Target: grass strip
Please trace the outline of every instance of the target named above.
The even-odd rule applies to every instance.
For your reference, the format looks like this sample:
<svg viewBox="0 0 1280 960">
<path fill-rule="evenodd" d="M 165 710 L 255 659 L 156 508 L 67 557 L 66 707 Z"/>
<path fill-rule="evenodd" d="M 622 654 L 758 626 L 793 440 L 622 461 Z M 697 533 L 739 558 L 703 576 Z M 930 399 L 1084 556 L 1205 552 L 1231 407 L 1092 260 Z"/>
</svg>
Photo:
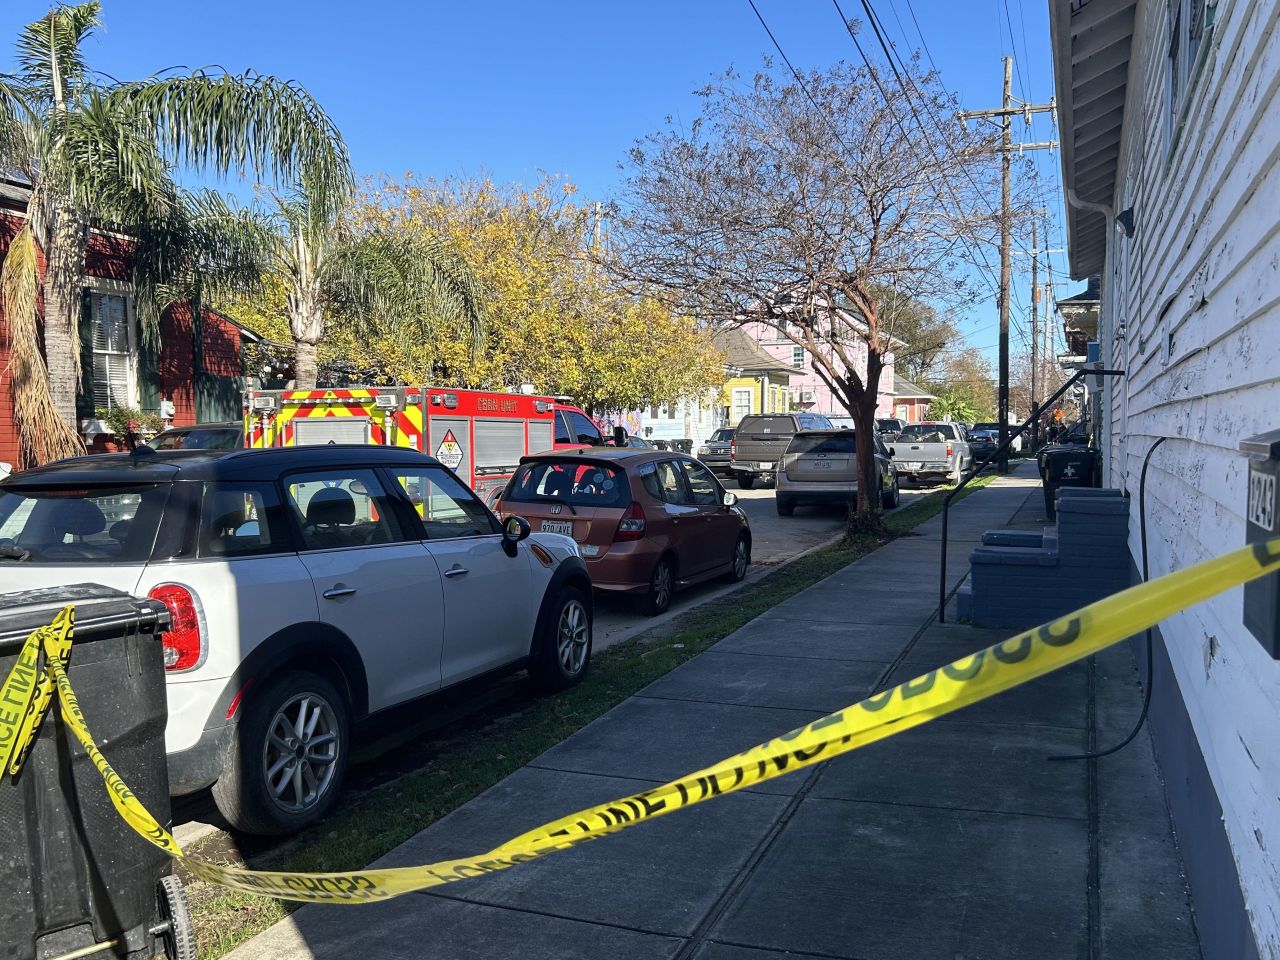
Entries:
<svg viewBox="0 0 1280 960">
<path fill-rule="evenodd" d="M 534 759 L 619 703 L 778 604 L 940 513 L 945 489 L 930 494 L 885 517 L 890 538 L 861 537 L 818 549 L 723 597 L 701 604 L 674 620 L 594 656 L 587 680 L 561 695 L 543 699 L 529 697 L 503 709 L 502 715 L 487 725 L 447 742 L 429 765 L 347 803 L 276 857 L 255 858 L 254 868 L 325 872 L 357 868 L 373 861 Z M 186 878 L 201 958 L 213 960 L 291 913 L 299 904 L 242 894 Z M 189 853 L 243 866 L 243 860 L 225 850 L 225 837 L 213 836 L 191 845 Z M 976 478 L 956 500 L 987 486 L 996 477 L 989 475 Z"/>
</svg>

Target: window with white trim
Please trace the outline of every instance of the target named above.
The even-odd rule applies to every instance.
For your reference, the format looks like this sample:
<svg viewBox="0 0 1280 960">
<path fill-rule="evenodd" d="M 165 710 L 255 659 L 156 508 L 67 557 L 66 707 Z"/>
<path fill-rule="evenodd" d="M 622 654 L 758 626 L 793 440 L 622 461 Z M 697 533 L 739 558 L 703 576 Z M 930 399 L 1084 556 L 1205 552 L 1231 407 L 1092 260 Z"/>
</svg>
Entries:
<svg viewBox="0 0 1280 960">
<path fill-rule="evenodd" d="M 1168 47 L 1166 71 L 1166 146 L 1171 152 L 1178 141 L 1187 111 L 1188 95 L 1202 67 L 1202 56 L 1211 37 L 1216 16 L 1217 0 L 1167 0 Z"/>
<path fill-rule="evenodd" d="M 803 346 L 793 345 L 792 349 L 791 364 L 794 369 L 804 369 L 805 363 L 805 355 L 806 351 Z"/>
<path fill-rule="evenodd" d="M 744 417 L 752 413 L 753 401 L 753 391 L 749 388 L 733 388 L 732 395 L 731 424 L 736 425 Z"/>
<path fill-rule="evenodd" d="M 132 314 L 128 299 L 125 295 L 93 291 L 91 295 L 93 378 L 93 400 L 95 409 L 113 409 L 119 407 L 132 407 L 137 405 L 134 372 Z"/>
</svg>

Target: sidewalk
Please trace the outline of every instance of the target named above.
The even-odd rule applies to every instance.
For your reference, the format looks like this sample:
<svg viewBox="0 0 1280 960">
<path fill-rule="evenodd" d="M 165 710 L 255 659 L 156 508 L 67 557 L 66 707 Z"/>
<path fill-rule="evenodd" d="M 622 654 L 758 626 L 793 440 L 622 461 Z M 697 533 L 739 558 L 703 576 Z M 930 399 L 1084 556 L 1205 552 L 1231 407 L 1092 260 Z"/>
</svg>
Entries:
<svg viewBox="0 0 1280 960">
<path fill-rule="evenodd" d="M 1045 759 L 1114 743 L 1127 732 L 1142 702 L 1132 656 L 1125 646 L 943 719 L 841 758 L 510 871 L 367 907 L 306 907 L 231 953 L 233 958 L 529 958 L 689 958 L 693 960 L 768 960 L 795 955 L 856 960 L 1126 958 L 1199 959 L 1200 953 L 1149 739 L 1144 732 L 1123 752 L 1095 763 Z M 672 779 L 1002 638 L 1004 633 L 934 621 L 940 521 L 936 518 L 777 607 L 655 683 L 392 852 L 378 866 L 419 864 L 486 850 L 557 815 Z M 952 512 L 949 590 L 968 574 L 967 552 L 987 528 L 1044 522 L 1034 463 L 959 503 Z"/>
</svg>

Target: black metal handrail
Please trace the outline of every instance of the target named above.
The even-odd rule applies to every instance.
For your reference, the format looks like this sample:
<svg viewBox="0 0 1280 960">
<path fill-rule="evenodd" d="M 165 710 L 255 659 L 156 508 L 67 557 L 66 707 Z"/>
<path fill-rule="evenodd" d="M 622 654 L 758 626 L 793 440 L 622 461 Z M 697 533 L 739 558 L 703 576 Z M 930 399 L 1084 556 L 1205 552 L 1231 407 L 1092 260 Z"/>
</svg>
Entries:
<svg viewBox="0 0 1280 960">
<path fill-rule="evenodd" d="M 1038 421 L 1041 415 L 1071 387 L 1087 376 L 1125 376 L 1125 371 L 1116 369 L 1094 369 L 1086 368 L 1078 371 L 1051 396 L 1040 404 L 1032 413 L 996 450 L 980 463 L 970 468 L 953 490 L 949 491 L 943 500 L 939 584 L 939 603 L 937 613 L 938 623 L 945 623 L 946 589 L 946 566 L 948 547 L 948 531 L 949 507 L 952 500 L 984 468 L 1000 459 L 1009 449 L 1014 441 L 1024 433 L 1030 425 Z"/>
</svg>

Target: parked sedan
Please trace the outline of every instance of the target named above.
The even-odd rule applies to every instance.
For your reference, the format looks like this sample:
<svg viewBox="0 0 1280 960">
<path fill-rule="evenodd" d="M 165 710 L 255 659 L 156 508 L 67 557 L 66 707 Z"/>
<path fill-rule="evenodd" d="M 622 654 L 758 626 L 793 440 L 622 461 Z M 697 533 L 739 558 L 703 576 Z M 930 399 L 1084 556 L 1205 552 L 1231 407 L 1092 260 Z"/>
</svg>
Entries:
<svg viewBox="0 0 1280 960">
<path fill-rule="evenodd" d="M 470 682 L 525 668 L 541 688 L 556 691 L 585 676 L 591 652 L 592 596 L 586 568 L 569 538 L 537 533 L 516 519 L 503 526 L 453 474 L 432 458 L 399 447 L 329 445 L 266 450 L 138 452 L 64 460 L 0 481 L 0 566 L 6 591 L 92 581 L 159 600 L 171 610 L 173 626 L 162 638 L 168 694 L 167 744 L 170 790 L 176 795 L 210 787 L 221 814 L 235 827 L 253 834 L 300 830 L 326 813 L 336 799 L 352 750 L 355 724 L 376 712 Z"/>
<path fill-rule="evenodd" d="M 574 453 L 545 453 L 524 457 L 496 506 L 501 517 L 525 517 L 536 530 L 572 536 L 585 561 L 595 589 L 635 596 L 643 613 L 654 616 L 668 610 L 677 589 L 716 578 L 736 583 L 745 577 L 751 554 L 751 529 L 733 494 L 726 493 L 709 469 L 694 458 L 672 451 L 603 449 Z"/>
<path fill-rule="evenodd" d="M 996 453 L 998 446 L 998 432 L 987 430 L 975 430 L 966 434 L 972 456 L 972 465 L 980 463 Z"/>
<path fill-rule="evenodd" d="M 780 462 L 776 485 L 776 509 L 779 516 L 791 516 L 798 505 L 843 505 L 857 502 L 858 494 L 856 452 L 857 435 L 851 430 L 838 428 L 831 430 L 808 430 L 799 432 L 793 437 Z M 877 435 L 873 439 L 878 495 L 885 510 L 897 507 L 900 501 L 900 490 L 897 472 L 883 443 Z"/>
<path fill-rule="evenodd" d="M 721 476 L 732 476 L 731 462 L 732 444 L 734 439 L 735 431 L 731 428 L 723 428 L 715 431 L 704 445 L 698 449 L 698 459 L 714 472 Z"/>
</svg>

